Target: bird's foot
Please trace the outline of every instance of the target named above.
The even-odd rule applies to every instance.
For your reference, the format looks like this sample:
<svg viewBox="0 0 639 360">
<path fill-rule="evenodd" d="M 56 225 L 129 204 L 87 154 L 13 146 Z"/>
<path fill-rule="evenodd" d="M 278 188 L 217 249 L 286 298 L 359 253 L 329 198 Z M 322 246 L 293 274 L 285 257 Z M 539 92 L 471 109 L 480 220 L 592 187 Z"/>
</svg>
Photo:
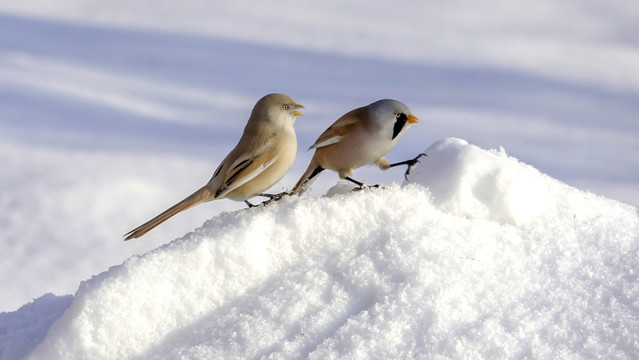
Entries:
<svg viewBox="0 0 639 360">
<path fill-rule="evenodd" d="M 428 155 L 424 153 L 420 153 L 419 155 L 412 159 L 399 163 L 396 164 L 399 165 L 407 165 L 407 169 L 404 176 L 407 181 L 408 179 L 408 175 L 409 175 L 411 171 L 413 166 L 420 162 L 419 158 L 423 156 L 427 156 Z"/>
<path fill-rule="evenodd" d="M 352 191 L 361 191 L 367 189 L 375 188 L 375 189 L 379 188 L 384 189 L 384 186 L 383 186 L 379 184 L 371 185 L 363 183 L 359 186 L 354 188 Z"/>
<path fill-rule="evenodd" d="M 273 194 L 267 194 L 263 193 L 259 194 L 259 196 L 268 197 L 269 199 L 260 204 L 265 206 L 273 202 L 279 201 L 280 200 L 285 196 L 290 195 L 290 193 L 288 192 L 281 192 L 283 193 Z"/>
<path fill-rule="evenodd" d="M 357 185 L 352 191 L 359 191 L 370 188 L 382 188 L 383 190 L 383 186 L 379 185 L 380 184 L 371 185 L 355 180 L 349 177 L 346 177 L 345 180 L 349 181 Z"/>
</svg>

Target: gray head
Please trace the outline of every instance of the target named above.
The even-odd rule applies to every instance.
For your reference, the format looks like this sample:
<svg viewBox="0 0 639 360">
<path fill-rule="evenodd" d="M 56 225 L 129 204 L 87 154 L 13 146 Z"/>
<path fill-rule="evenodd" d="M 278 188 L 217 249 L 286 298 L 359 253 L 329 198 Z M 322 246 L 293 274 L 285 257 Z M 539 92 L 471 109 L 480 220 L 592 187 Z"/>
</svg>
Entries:
<svg viewBox="0 0 639 360">
<path fill-rule="evenodd" d="M 391 99 L 383 99 L 372 103 L 367 106 L 369 114 L 374 126 L 381 128 L 388 128 L 392 127 L 392 139 L 396 138 L 405 132 L 412 123 L 417 123 L 419 120 L 406 105 L 399 101 Z"/>
</svg>

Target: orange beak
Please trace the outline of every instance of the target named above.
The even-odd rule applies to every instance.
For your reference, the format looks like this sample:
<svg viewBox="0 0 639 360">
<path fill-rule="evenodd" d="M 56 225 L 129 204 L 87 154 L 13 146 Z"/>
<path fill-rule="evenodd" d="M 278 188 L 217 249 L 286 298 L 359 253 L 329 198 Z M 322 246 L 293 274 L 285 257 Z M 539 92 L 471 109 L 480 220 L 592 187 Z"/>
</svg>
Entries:
<svg viewBox="0 0 639 360">
<path fill-rule="evenodd" d="M 298 105 L 300 104 L 296 105 L 295 104 L 294 110 L 302 109 L 306 108 L 302 105 Z M 304 114 L 298 111 L 294 111 L 293 114 L 297 116 L 303 116 Z"/>
</svg>

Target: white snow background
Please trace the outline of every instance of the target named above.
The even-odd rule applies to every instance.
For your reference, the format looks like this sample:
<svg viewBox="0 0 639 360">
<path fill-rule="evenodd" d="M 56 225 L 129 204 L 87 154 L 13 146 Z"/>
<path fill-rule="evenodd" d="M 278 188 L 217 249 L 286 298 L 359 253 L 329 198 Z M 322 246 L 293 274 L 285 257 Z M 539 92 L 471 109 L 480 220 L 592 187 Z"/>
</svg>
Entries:
<svg viewBox="0 0 639 360">
<path fill-rule="evenodd" d="M 542 1 L 527 4 L 499 1 L 455 2 L 285 2 L 123 1 L 8 1 L 0 2 L 0 284 L 0 359 L 18 359 L 35 349 L 33 358 L 351 358 L 566 358 L 585 357 L 632 358 L 639 353 L 639 286 L 637 282 L 638 218 L 639 173 L 639 6 L 632 2 Z M 122 234 L 165 209 L 207 181 L 217 165 L 236 142 L 255 101 L 268 92 L 285 92 L 307 107 L 296 123 L 300 150 L 294 168 L 273 190 L 290 189 L 312 156 L 304 151 L 324 128 L 344 112 L 384 97 L 402 100 L 420 119 L 387 157 L 394 162 L 428 151 L 408 185 L 402 186 L 402 170 L 358 169 L 355 176 L 368 182 L 387 184 L 385 189 L 323 196 L 336 181 L 336 175 L 324 172 L 307 197 L 288 199 L 270 207 L 246 210 L 241 202 L 217 201 L 180 214 L 141 239 L 122 243 Z"/>
</svg>

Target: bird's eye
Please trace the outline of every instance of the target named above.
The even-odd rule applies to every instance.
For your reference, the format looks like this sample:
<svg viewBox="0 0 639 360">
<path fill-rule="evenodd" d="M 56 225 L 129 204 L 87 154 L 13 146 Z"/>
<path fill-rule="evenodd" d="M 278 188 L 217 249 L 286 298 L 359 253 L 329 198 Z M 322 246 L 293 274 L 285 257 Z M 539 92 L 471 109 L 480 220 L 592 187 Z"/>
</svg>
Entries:
<svg viewBox="0 0 639 360">
<path fill-rule="evenodd" d="M 289 105 L 282 105 L 282 109 L 284 110 L 288 110 L 289 109 Z"/>
<path fill-rule="evenodd" d="M 398 118 L 400 118 L 401 114 L 399 113 L 395 113 L 395 117 Z"/>
</svg>

